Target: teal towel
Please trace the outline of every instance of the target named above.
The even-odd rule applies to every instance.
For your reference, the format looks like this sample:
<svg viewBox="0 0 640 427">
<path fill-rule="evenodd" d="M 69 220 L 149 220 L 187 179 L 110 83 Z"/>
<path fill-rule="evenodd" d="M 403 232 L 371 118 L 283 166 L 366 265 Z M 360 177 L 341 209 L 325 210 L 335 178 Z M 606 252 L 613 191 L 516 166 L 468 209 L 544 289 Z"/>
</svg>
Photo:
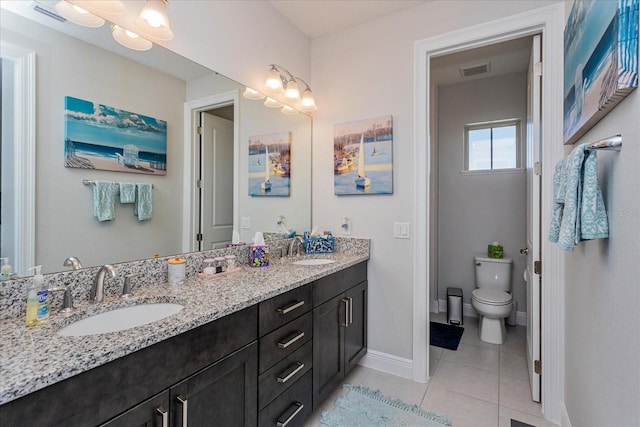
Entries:
<svg viewBox="0 0 640 427">
<path fill-rule="evenodd" d="M 134 183 L 124 182 L 119 182 L 120 198 L 120 203 L 127 204 L 134 203 L 136 199 L 136 186 Z"/>
<path fill-rule="evenodd" d="M 549 236 L 550 241 L 557 242 L 561 249 L 568 251 L 573 251 L 575 245 L 582 241 L 608 237 L 608 223 L 606 210 L 598 182 L 597 169 L 597 151 L 586 150 L 587 144 L 582 144 L 574 149 L 569 156 L 558 163 L 554 175 L 554 208 Z"/>
<path fill-rule="evenodd" d="M 137 194 L 134 206 L 134 213 L 138 218 L 139 221 L 149 220 L 152 216 L 152 193 L 153 189 L 152 184 L 144 183 L 136 183 Z"/>
<path fill-rule="evenodd" d="M 93 213 L 95 217 L 97 217 L 100 222 L 113 220 L 115 217 L 115 202 L 117 187 L 115 183 L 110 181 L 94 181 L 93 194 Z"/>
</svg>

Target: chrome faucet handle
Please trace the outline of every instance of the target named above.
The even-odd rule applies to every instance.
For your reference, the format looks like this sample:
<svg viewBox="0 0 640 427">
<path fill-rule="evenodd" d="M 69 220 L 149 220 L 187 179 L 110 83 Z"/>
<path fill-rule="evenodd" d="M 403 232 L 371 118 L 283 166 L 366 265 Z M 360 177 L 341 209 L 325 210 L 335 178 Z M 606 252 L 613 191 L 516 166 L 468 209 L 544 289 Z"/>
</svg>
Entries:
<svg viewBox="0 0 640 427">
<path fill-rule="evenodd" d="M 63 303 L 59 311 L 61 314 L 69 315 L 73 313 L 75 309 L 73 305 L 73 301 L 71 293 L 71 290 L 69 285 L 65 286 L 59 286 L 47 289 L 49 293 L 53 292 L 57 292 L 64 291 L 63 299 Z"/>
<path fill-rule="evenodd" d="M 140 277 L 144 275 L 144 273 L 135 273 L 125 276 L 125 277 L 123 289 L 122 293 L 121 298 L 128 298 L 132 296 L 133 296 L 132 290 L 131 279 L 138 277 Z"/>
</svg>

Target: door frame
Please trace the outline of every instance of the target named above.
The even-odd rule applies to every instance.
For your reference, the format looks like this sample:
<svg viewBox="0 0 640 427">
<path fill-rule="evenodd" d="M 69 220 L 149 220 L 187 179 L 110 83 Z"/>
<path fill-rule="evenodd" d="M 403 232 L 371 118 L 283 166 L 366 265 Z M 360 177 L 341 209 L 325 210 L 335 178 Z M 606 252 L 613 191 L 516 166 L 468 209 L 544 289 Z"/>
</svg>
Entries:
<svg viewBox="0 0 640 427">
<path fill-rule="evenodd" d="M 415 191 L 414 196 L 415 234 L 413 256 L 413 380 L 421 382 L 429 381 L 429 287 L 430 267 L 424 260 L 430 260 L 430 190 L 429 186 L 431 141 L 430 104 L 431 92 L 429 70 L 430 58 L 539 33 L 543 33 L 543 66 L 542 161 L 543 167 L 541 200 L 542 216 L 542 230 L 548 229 L 552 212 L 553 166 L 565 155 L 562 140 L 563 31 L 565 11 L 563 2 L 418 41 L 414 45 L 414 89 L 416 95 L 414 101 L 414 173 Z M 542 350 L 543 369 L 542 394 L 542 411 L 546 419 L 558 423 L 563 409 L 564 390 L 564 257 L 558 247 L 543 239 L 542 246 Z"/>
<path fill-rule="evenodd" d="M 199 213 L 195 206 L 198 201 L 198 189 L 196 182 L 199 178 L 199 137 L 197 130 L 199 123 L 199 113 L 205 111 L 226 106 L 233 104 L 234 108 L 233 137 L 234 149 L 233 208 L 234 224 L 238 223 L 238 216 L 240 211 L 238 190 L 239 186 L 240 138 L 239 116 L 240 108 L 239 103 L 240 99 L 238 90 L 233 90 L 214 95 L 185 102 L 184 107 L 184 135 L 183 194 L 182 252 L 191 252 L 195 250 L 195 235 L 199 227 Z"/>
<path fill-rule="evenodd" d="M 13 240 L 11 244 L 14 250 L 14 257 L 13 262 L 14 272 L 21 276 L 26 275 L 29 267 L 35 265 L 35 238 L 36 152 L 36 55 L 34 51 L 5 41 L 0 41 L 0 49 L 2 58 L 10 62 L 13 66 L 14 79 L 13 86 L 14 92 L 13 140 L 21 142 L 14 145 L 14 154 L 13 158 L 14 166 L 14 192 L 13 215 L 14 219 Z"/>
</svg>

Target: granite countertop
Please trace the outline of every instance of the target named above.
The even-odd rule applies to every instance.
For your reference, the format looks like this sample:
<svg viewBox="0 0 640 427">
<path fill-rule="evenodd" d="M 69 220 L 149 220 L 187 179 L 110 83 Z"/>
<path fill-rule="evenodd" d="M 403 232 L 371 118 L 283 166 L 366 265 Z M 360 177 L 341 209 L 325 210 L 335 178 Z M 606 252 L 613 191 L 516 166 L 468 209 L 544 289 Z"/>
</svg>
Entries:
<svg viewBox="0 0 640 427">
<path fill-rule="evenodd" d="M 58 307 L 53 307 L 49 323 L 27 328 L 22 317 L 0 321 L 1 338 L 0 343 L 0 405 L 40 389 L 197 327 L 366 260 L 370 257 L 362 253 L 336 253 L 328 255 L 316 255 L 307 257 L 333 259 L 336 263 L 313 266 L 302 266 L 291 264 L 295 259 L 285 258 L 271 262 L 270 267 L 252 268 L 245 265 L 236 273 L 210 279 L 204 279 L 196 276 L 188 278 L 183 286 L 171 286 L 165 283 L 132 290 L 135 296 L 125 301 L 116 296 L 107 296 L 102 304 L 90 304 L 86 301 L 75 301 L 76 313 L 69 318 L 57 313 Z M 128 330 L 92 336 L 66 337 L 56 334 L 57 330 L 79 319 L 116 308 L 145 303 L 155 303 L 172 302 L 184 305 L 184 309 L 167 318 Z"/>
</svg>

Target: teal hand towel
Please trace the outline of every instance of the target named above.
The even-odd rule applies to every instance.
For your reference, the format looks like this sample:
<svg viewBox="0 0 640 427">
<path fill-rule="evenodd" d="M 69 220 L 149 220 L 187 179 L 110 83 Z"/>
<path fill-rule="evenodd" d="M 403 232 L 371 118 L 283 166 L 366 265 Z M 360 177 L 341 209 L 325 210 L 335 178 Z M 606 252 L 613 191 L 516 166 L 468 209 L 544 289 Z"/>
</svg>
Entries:
<svg viewBox="0 0 640 427">
<path fill-rule="evenodd" d="M 97 217 L 100 222 L 113 220 L 115 217 L 115 202 L 117 187 L 115 183 L 111 181 L 94 181 L 93 194 L 93 213 L 95 217 Z"/>
<path fill-rule="evenodd" d="M 582 144 L 574 149 L 568 157 L 562 160 L 556 167 L 554 178 L 554 208 L 549 236 L 550 241 L 557 242 L 560 248 L 566 251 L 573 251 L 575 245 L 582 241 L 608 237 L 608 223 L 605 205 L 598 182 L 597 171 L 597 152 L 586 149 L 587 144 Z"/>
<path fill-rule="evenodd" d="M 120 203 L 127 204 L 134 203 L 136 198 L 136 186 L 134 183 L 124 182 L 119 182 L 120 198 Z"/>
<path fill-rule="evenodd" d="M 144 183 L 137 183 L 136 186 L 137 191 L 136 198 L 134 206 L 134 213 L 138 218 L 139 221 L 149 220 L 152 216 L 152 193 L 153 189 L 152 184 Z"/>
</svg>

